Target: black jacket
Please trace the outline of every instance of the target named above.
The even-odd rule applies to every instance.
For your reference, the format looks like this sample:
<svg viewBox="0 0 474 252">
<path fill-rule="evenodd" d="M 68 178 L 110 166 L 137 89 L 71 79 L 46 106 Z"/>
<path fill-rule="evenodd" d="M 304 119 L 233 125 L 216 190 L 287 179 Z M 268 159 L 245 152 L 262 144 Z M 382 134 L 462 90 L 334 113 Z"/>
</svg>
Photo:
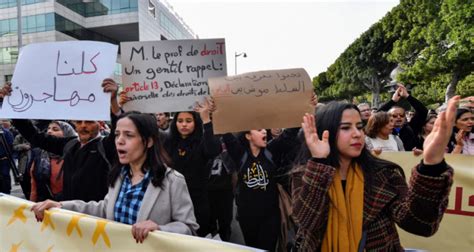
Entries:
<svg viewBox="0 0 474 252">
<path fill-rule="evenodd" d="M 63 138 L 48 135 L 40 132 L 35 128 L 30 120 L 13 120 L 13 123 L 19 131 L 34 147 L 38 147 L 49 152 L 62 156 L 64 160 L 63 167 L 63 200 L 101 201 L 108 192 L 108 174 L 110 169 L 109 164 L 118 159 L 114 143 L 115 133 L 116 117 L 112 115 L 112 127 L 110 135 L 102 139 L 100 137 L 93 140 L 81 147 L 77 137 Z M 99 152 L 99 144 L 103 144 L 108 163 Z"/>
<path fill-rule="evenodd" d="M 410 95 L 406 99 L 415 110 L 415 114 L 411 120 L 403 125 L 399 132 L 394 129 L 393 134 L 399 136 L 403 143 L 405 151 L 410 151 L 418 145 L 418 136 L 422 129 L 424 123 L 426 119 L 428 111 L 426 107 L 417 99 Z M 378 111 L 387 111 L 391 108 L 397 104 L 397 103 L 391 100 L 390 101 L 382 105 Z"/>
</svg>

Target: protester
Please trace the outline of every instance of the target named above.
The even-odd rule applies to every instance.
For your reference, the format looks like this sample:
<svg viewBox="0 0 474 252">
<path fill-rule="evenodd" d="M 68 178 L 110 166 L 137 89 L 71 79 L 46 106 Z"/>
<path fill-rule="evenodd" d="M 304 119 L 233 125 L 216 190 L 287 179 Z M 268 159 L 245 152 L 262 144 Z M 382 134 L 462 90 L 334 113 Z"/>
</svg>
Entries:
<svg viewBox="0 0 474 252">
<path fill-rule="evenodd" d="M 0 125 L 0 137 L 2 137 L 0 145 L 0 182 L 1 180 L 0 187 L 0 193 L 10 194 L 11 190 L 11 183 L 12 183 L 10 174 L 11 164 L 13 162 L 12 157 L 7 154 L 11 151 L 14 138 L 11 132 L 7 129 Z"/>
<path fill-rule="evenodd" d="M 236 172 L 237 168 L 235 163 L 229 155 L 226 146 L 222 142 L 222 152 L 208 165 L 211 165 L 211 173 L 208 184 L 208 192 L 210 208 L 210 230 L 213 236 L 218 233 L 221 240 L 226 241 L 230 240 L 232 228 L 231 225 L 233 218 L 234 195 L 237 178 Z"/>
<path fill-rule="evenodd" d="M 167 152 L 171 157 L 174 168 L 176 170 L 184 175 L 194 207 L 195 215 L 200 228 L 197 232 L 198 235 L 204 237 L 210 232 L 209 223 L 210 214 L 209 203 L 207 188 L 210 172 L 210 168 L 208 164 L 213 159 L 221 152 L 219 139 L 214 137 L 212 124 L 210 116 L 210 112 L 213 108 L 214 104 L 212 100 L 207 99 L 203 103 L 197 104 L 195 111 L 189 112 L 177 112 L 174 117 L 170 127 L 169 135 L 166 136 L 164 144 Z"/>
<path fill-rule="evenodd" d="M 363 121 L 364 125 L 364 127 L 367 123 L 369 119 L 372 114 L 372 112 L 369 104 L 367 103 L 362 103 L 357 106 L 360 112 L 362 121 Z"/>
<path fill-rule="evenodd" d="M 422 151 L 423 149 L 424 140 L 431 132 L 434 126 L 434 123 L 437 117 L 437 114 L 429 113 L 424 123 L 421 131 L 418 135 L 417 137 L 418 139 L 416 147 L 416 149 Z"/>
<path fill-rule="evenodd" d="M 74 121 L 75 128 L 79 137 L 59 137 L 51 136 L 41 132 L 35 128 L 30 120 L 15 119 L 13 124 L 25 138 L 33 145 L 51 153 L 61 156 L 64 161 L 62 166 L 63 172 L 63 199 L 66 200 L 78 199 L 86 201 L 94 200 L 97 201 L 103 199 L 107 192 L 107 178 L 110 168 L 110 164 L 116 157 L 113 130 L 109 136 L 102 138 L 99 133 L 100 126 L 98 121 Z M 117 84 L 111 79 L 105 79 L 102 83 L 103 91 L 111 93 L 111 102 L 112 130 L 115 122 L 115 115 L 121 112 L 117 102 L 117 97 L 116 93 L 118 88 Z M 11 84 L 7 83 L 0 93 L 11 95 Z"/>
<path fill-rule="evenodd" d="M 108 192 L 104 199 L 98 202 L 92 201 L 88 203 L 78 200 L 58 202 L 49 200 L 33 205 L 32 210 L 39 221 L 44 219 L 44 211 L 53 207 L 58 207 L 104 218 L 127 224 L 132 225 L 132 234 L 136 241 L 142 243 L 149 233 L 155 230 L 193 235 L 198 227 L 193 212 L 193 207 L 183 175 L 166 166 L 170 161 L 159 139 L 158 127 L 153 116 L 136 112 L 128 112 L 119 117 L 115 131 L 115 143 L 117 148 L 118 160 L 110 174 L 108 186 Z"/>
<path fill-rule="evenodd" d="M 417 235 L 430 236 L 436 232 L 447 206 L 449 193 L 453 180 L 453 170 L 444 161 L 444 147 L 448 143 L 454 121 L 456 107 L 459 97 L 449 100 L 448 112 L 440 114 L 430 135 L 425 139 L 423 160 L 414 169 L 408 186 L 402 168 L 396 164 L 374 157 L 364 146 L 364 136 L 363 125 L 358 109 L 354 105 L 345 103 L 332 103 L 317 112 L 316 119 L 312 114 L 304 116 L 302 125 L 306 142 L 303 146 L 293 172 L 293 210 L 295 220 L 299 226 L 296 242 L 296 250 L 304 251 L 403 251 L 395 224 L 407 231 Z"/>
<path fill-rule="evenodd" d="M 366 135 L 365 140 L 366 148 L 371 151 L 378 155 L 382 152 L 389 152 L 404 151 L 403 143 L 398 136 L 392 134 L 394 126 L 394 120 L 388 113 L 384 112 L 378 112 L 370 117 L 365 128 Z"/>
<path fill-rule="evenodd" d="M 17 167 L 19 172 L 22 176 L 20 183 L 23 193 L 26 199 L 30 199 L 31 187 L 31 181 L 30 172 L 28 164 L 31 159 L 31 146 L 29 142 L 19 133 L 14 139 L 13 144 L 13 151 L 17 153 L 18 163 Z"/>
<path fill-rule="evenodd" d="M 155 114 L 158 125 L 160 130 L 164 132 L 165 132 L 169 131 L 170 121 L 170 113 L 166 112 L 161 112 Z"/>
<path fill-rule="evenodd" d="M 393 117 L 394 121 L 394 125 L 393 134 L 399 136 L 403 143 L 404 149 L 409 151 L 413 150 L 416 146 L 416 137 L 421 131 L 423 123 L 426 118 L 428 110 L 422 103 L 408 93 L 406 89 L 402 84 L 398 84 L 398 87 L 396 91 L 393 95 L 391 100 L 385 104 L 380 107 L 379 111 L 387 111 Z M 413 117 L 410 122 L 406 122 L 405 110 L 401 107 L 397 106 L 397 104 L 402 97 L 406 99 L 414 109 L 415 113 Z"/>
<path fill-rule="evenodd" d="M 474 115 L 471 110 L 464 108 L 459 108 L 456 113 L 456 116 L 454 128 L 450 143 L 448 147 L 450 152 L 456 154 L 474 155 L 474 134 L 473 130 L 474 122 Z"/>
<path fill-rule="evenodd" d="M 31 164 L 29 169 L 30 173 L 31 193 L 29 199 L 34 202 L 43 201 L 47 199 L 62 200 L 63 182 L 63 173 L 61 169 L 63 162 L 60 156 L 53 153 L 49 153 L 46 151 L 39 148 L 34 148 L 31 152 Z M 64 138 L 77 137 L 77 134 L 72 127 L 72 126 L 65 122 L 61 121 L 52 121 L 48 127 L 47 134 L 57 137 Z"/>
<path fill-rule="evenodd" d="M 290 144 L 292 143 L 291 139 L 295 139 L 299 128 L 285 129 L 280 136 L 267 144 L 267 134 L 265 129 L 253 130 L 240 133 L 238 138 L 229 133 L 222 136 L 230 155 L 236 164 L 238 164 L 238 179 L 236 199 L 238 220 L 247 246 L 250 246 L 274 252 L 280 230 L 280 212 L 278 198 L 279 193 L 277 188 L 278 176 L 277 170 L 280 165 L 275 163 L 274 159 L 296 147 Z"/>
</svg>

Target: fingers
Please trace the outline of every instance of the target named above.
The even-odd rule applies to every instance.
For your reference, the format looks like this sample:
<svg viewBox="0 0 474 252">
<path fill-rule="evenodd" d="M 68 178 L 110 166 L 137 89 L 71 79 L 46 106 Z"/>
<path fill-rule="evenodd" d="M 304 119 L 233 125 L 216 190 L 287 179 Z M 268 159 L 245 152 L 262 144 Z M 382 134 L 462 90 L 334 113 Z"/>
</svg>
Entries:
<svg viewBox="0 0 474 252">
<path fill-rule="evenodd" d="M 448 102 L 447 108 L 446 111 L 446 119 L 448 123 L 448 127 L 452 127 L 454 125 L 456 114 L 457 107 L 460 101 L 460 96 L 453 96 Z"/>
<path fill-rule="evenodd" d="M 322 141 L 326 143 L 329 143 L 329 131 L 327 130 L 326 129 L 323 133 L 322 137 Z"/>
</svg>

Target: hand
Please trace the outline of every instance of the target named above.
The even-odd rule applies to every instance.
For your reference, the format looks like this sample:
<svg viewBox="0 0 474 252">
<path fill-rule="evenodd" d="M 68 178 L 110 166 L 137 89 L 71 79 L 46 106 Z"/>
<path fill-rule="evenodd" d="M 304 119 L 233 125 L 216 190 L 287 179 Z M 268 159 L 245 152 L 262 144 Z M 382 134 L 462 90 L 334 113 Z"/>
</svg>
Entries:
<svg viewBox="0 0 474 252">
<path fill-rule="evenodd" d="M 45 200 L 47 201 L 39 202 L 32 206 L 31 211 L 34 212 L 37 221 L 42 221 L 44 217 L 44 211 L 54 207 L 60 208 L 62 206 L 61 203 L 55 201 L 49 200 Z"/>
<path fill-rule="evenodd" d="M 317 97 L 316 93 L 313 92 L 313 95 L 310 102 L 311 106 L 313 106 L 315 108 L 317 106 L 318 100 L 318 95 Z"/>
<path fill-rule="evenodd" d="M 406 88 L 403 84 L 399 83 L 397 84 L 400 89 L 401 87 L 401 94 L 400 92 L 401 97 L 407 98 L 409 95 L 409 94 Z"/>
<path fill-rule="evenodd" d="M 434 124 L 432 132 L 427 136 L 424 142 L 423 146 L 424 152 L 423 163 L 427 165 L 431 165 L 438 164 L 444 159 L 445 149 L 449 141 L 450 137 L 452 133 L 453 127 L 455 120 L 456 111 L 460 98 L 459 96 L 455 96 L 448 101 L 447 109 L 439 114 Z"/>
<path fill-rule="evenodd" d="M 329 155 L 330 151 L 329 141 L 329 131 L 327 130 L 323 131 L 322 140 L 319 139 L 316 128 L 316 124 L 314 115 L 306 113 L 303 119 L 302 127 L 304 132 L 306 144 L 313 158 L 325 158 Z"/>
<path fill-rule="evenodd" d="M 423 154 L 423 150 L 419 149 L 415 147 L 412 149 L 414 156 L 419 156 Z"/>
<path fill-rule="evenodd" d="M 12 91 L 11 84 L 10 82 L 6 82 L 2 88 L 0 90 L 0 99 L 2 99 L 6 96 L 10 96 Z"/>
<path fill-rule="evenodd" d="M 382 153 L 382 149 L 380 148 L 375 148 L 372 150 L 372 154 L 376 156 L 380 155 Z"/>
<path fill-rule="evenodd" d="M 215 111 L 215 106 L 214 102 L 212 98 L 208 98 L 206 97 L 204 101 L 200 103 L 198 102 L 196 102 L 194 109 L 194 111 L 199 113 L 203 122 L 204 123 L 208 123 L 212 120 L 210 120 L 210 115 L 211 111 Z"/>
<path fill-rule="evenodd" d="M 102 83 L 103 91 L 111 93 L 111 97 L 112 99 L 116 98 L 118 89 L 118 85 L 113 79 L 107 78 L 105 79 L 104 79 Z"/>
<path fill-rule="evenodd" d="M 402 91 L 401 87 L 398 87 L 394 94 L 393 93 L 392 100 L 394 102 L 398 102 L 400 100 Z"/>
<path fill-rule="evenodd" d="M 465 146 L 464 145 L 463 138 L 465 134 L 465 131 L 461 129 L 461 130 L 458 131 L 455 136 L 456 144 L 457 145 L 461 147 Z"/>
<path fill-rule="evenodd" d="M 139 222 L 132 225 L 132 234 L 137 243 L 143 243 L 144 239 L 147 237 L 148 233 L 156 230 L 160 230 L 159 225 L 154 222 L 150 220 L 146 220 L 146 221 Z"/>
<path fill-rule="evenodd" d="M 120 107 L 123 107 L 123 105 L 131 100 L 131 98 L 127 96 L 127 92 L 123 91 L 122 90 L 119 94 L 119 98 L 118 105 L 119 103 Z"/>
</svg>

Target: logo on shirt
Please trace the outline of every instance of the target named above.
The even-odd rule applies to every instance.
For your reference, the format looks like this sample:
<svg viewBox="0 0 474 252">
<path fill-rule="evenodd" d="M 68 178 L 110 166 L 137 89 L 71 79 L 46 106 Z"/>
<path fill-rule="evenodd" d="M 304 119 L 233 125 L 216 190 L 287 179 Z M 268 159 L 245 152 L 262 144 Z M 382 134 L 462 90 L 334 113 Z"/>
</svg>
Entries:
<svg viewBox="0 0 474 252">
<path fill-rule="evenodd" d="M 247 188 L 267 190 L 266 189 L 267 185 L 269 184 L 268 173 L 267 171 L 263 170 L 262 166 L 258 163 L 257 162 L 253 162 L 249 168 L 247 168 L 247 173 L 243 175 L 243 182 L 249 187 Z"/>
</svg>

